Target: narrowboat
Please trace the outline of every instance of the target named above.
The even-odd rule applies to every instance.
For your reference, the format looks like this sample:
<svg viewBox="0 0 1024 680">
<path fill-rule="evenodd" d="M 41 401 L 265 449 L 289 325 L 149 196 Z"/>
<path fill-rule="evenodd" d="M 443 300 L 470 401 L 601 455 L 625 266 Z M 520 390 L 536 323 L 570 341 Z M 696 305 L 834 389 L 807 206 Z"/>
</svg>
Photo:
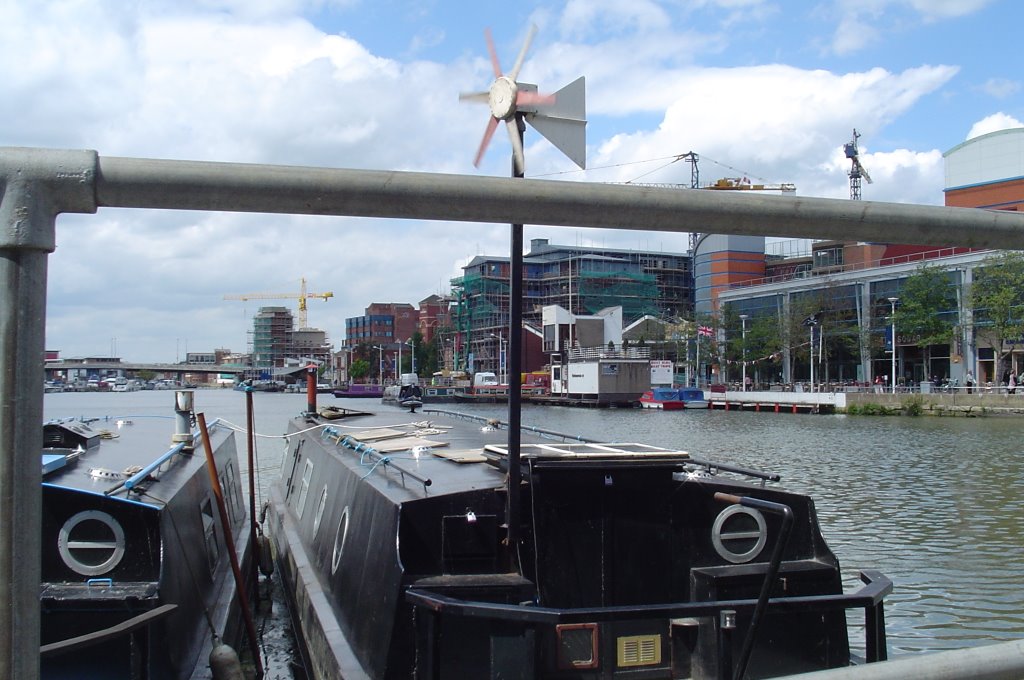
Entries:
<svg viewBox="0 0 1024 680">
<path fill-rule="evenodd" d="M 380 384 L 373 384 L 353 383 L 334 390 L 333 393 L 336 398 L 374 398 L 379 399 L 383 397 L 384 393 L 384 386 Z"/>
<path fill-rule="evenodd" d="M 134 417 L 130 420 L 92 422 L 54 421 L 43 425 L 41 636 L 41 678 L 67 678 L 165 680 L 212 677 L 210 653 L 225 642 L 237 649 L 243 633 L 241 590 L 249 595 L 256 579 L 243 576 L 251 572 L 249 522 L 242 500 L 241 479 L 233 431 L 216 420 L 207 426 L 209 450 L 216 469 L 217 485 L 212 481 L 206 448 L 197 429 L 191 390 L 175 393 L 176 425 L 166 418 Z M 231 563 L 241 566 L 244 583 L 238 588 Z"/>
<path fill-rule="evenodd" d="M 281 477 L 271 488 L 266 523 L 310 678 L 333 678 L 706 678 L 769 677 L 849 665 L 857 660 L 851 651 L 846 609 L 864 611 L 864 661 L 885 660 L 884 598 L 891 590 L 891 581 L 876 571 L 862 571 L 863 586 L 845 594 L 839 562 L 822 538 L 812 498 L 774 486 L 779 476 L 697 459 L 685 452 L 632 443 L 602 443 L 524 428 L 516 456 L 505 423 L 429 408 L 414 414 L 386 404 L 372 411 L 349 410 L 342 419 L 324 420 L 313 411 L 291 421 Z"/>
</svg>

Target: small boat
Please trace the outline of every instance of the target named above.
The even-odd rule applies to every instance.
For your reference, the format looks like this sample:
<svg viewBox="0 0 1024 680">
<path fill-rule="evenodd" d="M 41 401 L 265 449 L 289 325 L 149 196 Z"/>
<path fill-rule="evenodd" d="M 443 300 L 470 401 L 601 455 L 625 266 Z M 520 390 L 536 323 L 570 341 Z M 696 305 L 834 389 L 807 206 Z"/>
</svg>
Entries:
<svg viewBox="0 0 1024 680">
<path fill-rule="evenodd" d="M 884 600 L 893 584 L 879 572 L 862 571 L 863 587 L 845 595 L 839 563 L 822 536 L 810 497 L 765 485 L 779 476 L 694 458 L 685 452 L 632 443 L 603 443 L 525 427 L 514 450 L 506 423 L 428 408 L 415 415 L 383 403 L 336 424 L 311 412 L 291 420 L 280 478 L 271 488 L 267 524 L 309 678 L 547 678 L 708 678 L 769 677 L 850 665 L 855 660 L 848 637 L 846 609 L 864 611 L 865 661 L 885 660 Z"/>
<path fill-rule="evenodd" d="M 384 386 L 380 384 L 373 384 L 353 383 L 346 386 L 333 390 L 333 395 L 337 398 L 382 398 L 384 394 Z"/>
<path fill-rule="evenodd" d="M 682 410 L 685 405 L 679 394 L 679 390 L 667 387 L 655 387 L 650 390 L 643 393 L 639 399 L 640 407 L 648 409 L 675 410 Z"/>
<path fill-rule="evenodd" d="M 696 388 L 683 387 L 679 389 L 679 398 L 684 404 L 684 408 L 689 409 L 705 409 L 709 408 L 709 403 L 703 390 Z"/>
<path fill-rule="evenodd" d="M 236 647 L 242 638 L 242 603 L 236 595 L 239 590 L 249 593 L 255 577 L 236 590 L 232 562 L 251 574 L 249 521 L 243 506 L 240 472 L 233 431 L 216 420 L 206 429 L 224 506 L 219 506 L 199 431 L 193 431 L 192 391 L 176 395 L 177 427 L 167 425 L 169 420 L 134 417 L 132 421 L 104 422 L 104 426 L 116 429 L 118 436 L 107 441 L 96 429 L 80 421 L 49 422 L 43 428 L 41 635 L 41 678 L 128 678 L 173 680 L 210 677 L 209 658 L 217 639 Z"/>
<path fill-rule="evenodd" d="M 286 387 L 284 383 L 277 381 L 269 380 L 247 379 L 234 386 L 235 391 L 254 392 L 284 392 Z"/>
</svg>

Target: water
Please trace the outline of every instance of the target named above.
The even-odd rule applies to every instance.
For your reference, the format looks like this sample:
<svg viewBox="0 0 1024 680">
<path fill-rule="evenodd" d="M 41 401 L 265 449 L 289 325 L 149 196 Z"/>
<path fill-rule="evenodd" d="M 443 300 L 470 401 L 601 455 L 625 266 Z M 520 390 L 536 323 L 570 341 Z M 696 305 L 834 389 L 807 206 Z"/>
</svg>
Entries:
<svg viewBox="0 0 1024 680">
<path fill-rule="evenodd" d="M 1021 545 L 1024 511 L 1024 442 L 1018 418 L 857 417 L 714 411 L 594 410 L 524 405 L 523 422 L 527 425 L 609 441 L 635 441 L 687 450 L 695 456 L 781 474 L 783 486 L 813 495 L 826 540 L 840 559 L 848 591 L 859 586 L 859 569 L 878 569 L 895 581 L 894 593 L 887 599 L 886 614 L 890 655 L 973 646 L 1024 637 L 1024 550 Z M 44 411 L 46 417 L 85 416 L 168 415 L 173 403 L 173 392 L 47 394 Z M 305 394 L 254 394 L 257 432 L 274 436 L 284 432 L 288 419 L 306 408 Z M 241 425 L 245 423 L 245 395 L 231 391 L 199 390 L 196 410 Z M 277 475 L 284 446 L 280 437 L 260 438 L 257 443 L 260 496 Z M 503 405 L 453 405 L 441 407 L 505 419 L 507 412 Z M 370 408 L 380 405 L 370 400 L 340 400 L 320 394 L 320 402 Z M 851 614 L 851 624 L 862 620 L 860 614 Z M 238 445 L 244 459 L 244 437 Z"/>
</svg>

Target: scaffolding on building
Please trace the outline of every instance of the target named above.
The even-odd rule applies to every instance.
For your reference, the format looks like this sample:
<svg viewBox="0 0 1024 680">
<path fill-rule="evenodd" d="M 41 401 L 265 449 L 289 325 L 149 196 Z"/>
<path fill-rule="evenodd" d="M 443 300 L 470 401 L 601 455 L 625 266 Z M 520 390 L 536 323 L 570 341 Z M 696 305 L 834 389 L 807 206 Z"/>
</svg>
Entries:
<svg viewBox="0 0 1024 680">
<path fill-rule="evenodd" d="M 593 314 L 610 307 L 621 306 L 623 310 L 623 319 L 630 321 L 648 315 L 658 315 L 660 311 L 659 306 L 659 293 L 656 278 L 653 274 L 618 271 L 608 272 L 580 271 L 578 277 L 578 310 Z"/>
</svg>

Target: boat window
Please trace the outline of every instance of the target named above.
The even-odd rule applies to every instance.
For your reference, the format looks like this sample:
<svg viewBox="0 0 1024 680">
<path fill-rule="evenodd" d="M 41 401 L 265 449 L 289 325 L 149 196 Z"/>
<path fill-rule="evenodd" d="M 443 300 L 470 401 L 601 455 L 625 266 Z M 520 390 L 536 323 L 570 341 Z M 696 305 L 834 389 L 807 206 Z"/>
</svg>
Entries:
<svg viewBox="0 0 1024 680">
<path fill-rule="evenodd" d="M 229 519 L 232 524 L 236 523 L 238 518 L 239 502 L 236 492 L 234 468 L 233 461 L 229 461 L 220 475 L 220 482 Z"/>
<path fill-rule="evenodd" d="M 325 510 L 327 497 L 327 488 L 325 484 L 319 499 L 313 525 L 313 531 L 314 537 L 317 533 Z"/>
<path fill-rule="evenodd" d="M 349 522 L 349 508 L 347 505 L 343 510 L 336 533 L 333 550 L 332 559 L 332 574 L 336 573 L 340 563 L 347 535 L 347 531 Z"/>
<path fill-rule="evenodd" d="M 216 538 L 216 531 L 213 510 L 213 504 L 211 499 L 207 498 L 200 506 L 201 517 L 203 525 L 204 538 L 209 568 L 212 574 L 215 570 L 219 558 L 219 550 Z"/>
<path fill-rule="evenodd" d="M 763 549 L 767 540 L 766 523 L 763 516 L 758 510 L 738 505 L 730 505 L 718 515 L 713 525 L 711 537 L 714 548 L 720 557 L 733 564 L 744 564 L 755 558 Z"/>
<path fill-rule="evenodd" d="M 311 481 L 314 466 L 313 461 L 307 459 L 295 507 L 297 517 L 301 520 L 303 513 L 306 499 Z"/>
<path fill-rule="evenodd" d="M 61 528 L 58 539 L 58 547 L 60 555 L 66 566 L 80 575 L 93 576 L 104 574 L 112 570 L 120 563 L 125 551 L 125 537 L 123 529 L 117 520 L 106 512 L 90 510 L 77 513 L 67 520 Z"/>
<path fill-rule="evenodd" d="M 282 477 L 287 476 L 286 493 L 286 501 L 290 496 L 293 489 L 292 485 L 294 475 L 299 457 L 299 453 L 305 440 L 300 438 L 295 441 L 294 449 L 289 452 L 290 455 L 283 456 Z M 285 470 L 289 465 L 292 466 L 285 476 Z"/>
</svg>

